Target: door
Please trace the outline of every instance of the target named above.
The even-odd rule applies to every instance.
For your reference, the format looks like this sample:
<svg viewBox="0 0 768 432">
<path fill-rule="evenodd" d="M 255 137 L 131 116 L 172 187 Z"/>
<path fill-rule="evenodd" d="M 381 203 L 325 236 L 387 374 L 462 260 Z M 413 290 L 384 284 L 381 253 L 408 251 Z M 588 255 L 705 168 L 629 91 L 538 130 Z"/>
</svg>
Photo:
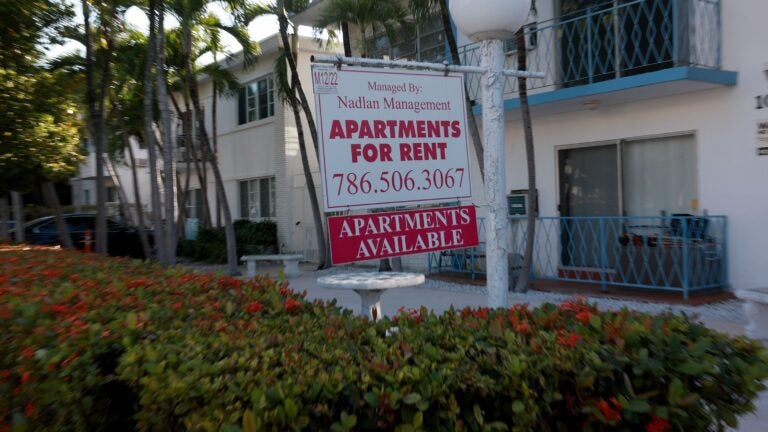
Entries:
<svg viewBox="0 0 768 432">
<path fill-rule="evenodd" d="M 607 217 L 620 215 L 619 196 L 619 179 L 616 144 L 588 147 L 558 150 L 559 177 L 559 210 L 562 217 L 561 232 L 561 261 L 563 266 L 582 267 L 592 268 L 612 264 L 603 262 L 606 258 L 605 249 L 610 238 L 615 239 L 614 231 L 619 229 L 606 224 L 605 220 L 592 218 L 596 216 Z"/>
</svg>

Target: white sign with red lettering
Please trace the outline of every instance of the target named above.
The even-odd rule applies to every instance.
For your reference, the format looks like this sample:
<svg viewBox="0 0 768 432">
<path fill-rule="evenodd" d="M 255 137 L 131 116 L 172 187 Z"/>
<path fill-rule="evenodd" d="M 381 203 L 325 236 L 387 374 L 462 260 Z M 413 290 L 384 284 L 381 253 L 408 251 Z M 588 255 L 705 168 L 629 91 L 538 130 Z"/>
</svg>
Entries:
<svg viewBox="0 0 768 432">
<path fill-rule="evenodd" d="M 339 70 L 334 66 L 313 65 L 312 70 L 318 120 L 319 152 L 326 210 L 360 209 L 456 200 L 471 197 L 470 169 L 463 79 L 463 75 L 390 69 L 365 69 L 346 67 Z"/>
</svg>

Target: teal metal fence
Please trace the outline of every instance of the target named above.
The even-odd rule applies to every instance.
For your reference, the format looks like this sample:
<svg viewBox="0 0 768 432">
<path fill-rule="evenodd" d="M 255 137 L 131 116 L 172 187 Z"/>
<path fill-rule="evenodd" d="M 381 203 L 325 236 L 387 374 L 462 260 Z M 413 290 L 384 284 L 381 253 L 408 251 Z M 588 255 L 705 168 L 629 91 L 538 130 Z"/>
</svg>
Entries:
<svg viewBox="0 0 768 432">
<path fill-rule="evenodd" d="M 602 285 L 604 289 L 609 285 L 681 292 L 685 299 L 693 291 L 727 286 L 727 220 L 725 216 L 674 215 L 661 217 L 537 217 L 531 279 L 593 283 Z M 481 246 L 462 250 L 432 253 L 428 259 L 429 271 L 455 271 L 469 274 L 474 277 L 485 273 L 484 220 L 478 219 Z M 525 219 L 511 218 L 510 265 L 513 278 L 520 267 L 525 246 L 527 224 Z"/>
<path fill-rule="evenodd" d="M 719 69 L 721 65 L 721 17 L 720 0 L 609 0 L 604 3 L 550 20 L 532 23 L 525 27 L 528 70 L 545 72 L 546 79 L 527 81 L 531 90 L 548 87 L 555 89 L 582 85 L 680 66 L 691 66 Z M 480 65 L 479 44 L 471 44 L 460 48 L 462 65 Z M 466 80 L 472 99 L 479 98 L 481 88 L 480 75 L 468 73 Z M 507 44 L 508 54 L 505 66 L 510 69 L 517 69 L 517 49 L 511 39 Z M 517 94 L 517 79 L 507 77 L 504 94 L 511 95 Z"/>
</svg>

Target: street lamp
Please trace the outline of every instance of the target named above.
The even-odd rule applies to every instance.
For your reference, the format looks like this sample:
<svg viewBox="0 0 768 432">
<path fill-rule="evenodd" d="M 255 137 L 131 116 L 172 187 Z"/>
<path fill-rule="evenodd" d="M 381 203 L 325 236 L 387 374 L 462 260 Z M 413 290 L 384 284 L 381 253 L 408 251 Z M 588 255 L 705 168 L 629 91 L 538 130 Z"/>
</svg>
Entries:
<svg viewBox="0 0 768 432">
<path fill-rule="evenodd" d="M 503 89 L 505 80 L 503 74 L 505 62 L 504 40 L 512 38 L 517 30 L 522 26 L 530 10 L 531 0 L 451 0 L 449 4 L 450 13 L 459 30 L 474 40 L 480 42 L 481 65 L 486 71 L 483 77 L 482 94 L 482 114 L 484 147 L 485 191 L 488 208 L 486 228 L 486 255 L 488 306 L 495 308 L 508 306 L 507 295 L 509 281 L 508 250 L 508 214 L 506 198 L 504 124 Z"/>
</svg>

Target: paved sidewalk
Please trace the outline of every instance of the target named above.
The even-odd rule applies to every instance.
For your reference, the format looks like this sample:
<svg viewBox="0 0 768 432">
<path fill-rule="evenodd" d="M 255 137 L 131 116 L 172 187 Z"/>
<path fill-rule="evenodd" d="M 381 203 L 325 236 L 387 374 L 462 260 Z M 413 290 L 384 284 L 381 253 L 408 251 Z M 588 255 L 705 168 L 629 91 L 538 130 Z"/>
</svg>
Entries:
<svg viewBox="0 0 768 432">
<path fill-rule="evenodd" d="M 422 305 L 440 314 L 452 307 L 459 309 L 466 307 L 481 307 L 486 305 L 486 295 L 482 293 L 433 288 L 450 282 L 440 282 L 440 284 L 430 283 L 426 286 L 409 288 L 391 289 L 385 292 L 381 298 L 382 313 L 389 316 L 396 314 L 399 308 L 418 308 Z M 317 286 L 317 278 L 322 275 L 331 273 L 315 271 L 316 265 L 308 264 L 300 264 L 302 272 L 299 277 L 289 279 L 289 285 L 296 292 L 306 291 L 308 300 L 320 299 L 327 300 L 336 300 L 339 306 L 360 313 L 361 299 L 355 292 L 338 289 L 327 289 Z M 768 391 L 764 391 L 756 402 L 756 412 L 741 418 L 737 432 L 768 432 Z M 734 335 L 743 335 L 745 318 L 740 316 L 731 321 L 701 317 L 700 322 L 713 329 Z M 257 268 L 257 274 L 270 273 L 277 276 L 280 267 L 276 265 L 264 265 Z M 541 300 L 532 299 L 524 302 L 533 307 L 544 302 Z M 371 268 L 356 268 L 348 271 L 375 271 Z M 343 269 L 332 269 L 333 272 L 343 272 Z"/>
</svg>

